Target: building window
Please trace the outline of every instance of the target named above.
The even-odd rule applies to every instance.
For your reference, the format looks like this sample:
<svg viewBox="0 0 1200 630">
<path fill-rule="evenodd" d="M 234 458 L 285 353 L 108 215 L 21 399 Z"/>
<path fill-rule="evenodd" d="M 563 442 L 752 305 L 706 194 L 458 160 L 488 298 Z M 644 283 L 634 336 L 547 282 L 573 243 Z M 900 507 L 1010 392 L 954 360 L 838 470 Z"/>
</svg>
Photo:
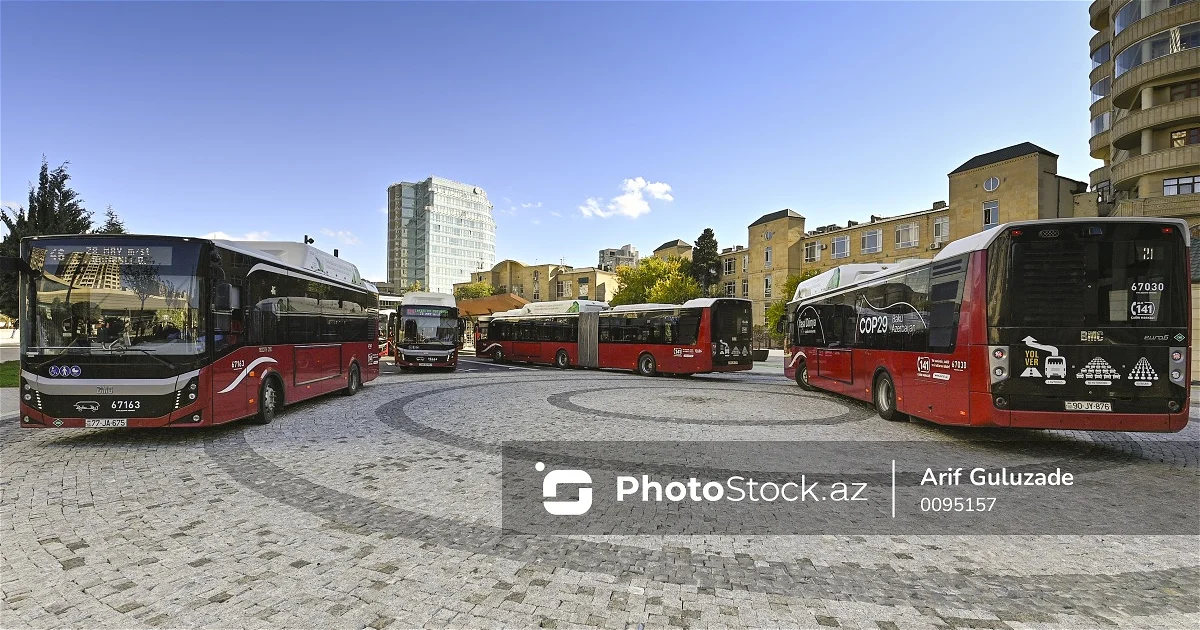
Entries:
<svg viewBox="0 0 1200 630">
<path fill-rule="evenodd" d="M 934 228 L 934 241 L 939 243 L 949 240 L 949 217 L 947 216 L 935 218 L 933 226 Z"/>
<path fill-rule="evenodd" d="M 832 258 L 836 259 L 848 257 L 850 255 L 849 248 L 849 236 L 842 236 L 833 238 L 833 251 Z"/>
<path fill-rule="evenodd" d="M 1200 144 L 1200 127 L 1199 127 L 1170 132 L 1171 148 L 1181 147 L 1194 144 Z"/>
<path fill-rule="evenodd" d="M 1121 51 L 1115 58 L 1114 76 L 1119 76 L 1136 67 L 1174 53 L 1200 46 L 1200 22 L 1194 22 L 1167 29 L 1143 39 Z"/>
<path fill-rule="evenodd" d="M 538 270 L 534 270 L 533 273 L 533 280 L 536 284 L 540 279 L 540 273 Z"/>
<path fill-rule="evenodd" d="M 863 232 L 861 236 L 861 253 L 865 254 L 881 252 L 882 235 L 882 231 L 878 229 Z"/>
<path fill-rule="evenodd" d="M 568 298 L 572 297 L 571 290 L 571 281 L 558 281 L 556 284 L 556 293 L 558 298 Z"/>
<path fill-rule="evenodd" d="M 748 279 L 742 279 L 742 297 L 747 299 L 749 295 L 748 284 Z"/>
<path fill-rule="evenodd" d="M 723 262 L 724 274 L 729 275 L 735 273 L 736 267 L 736 260 L 732 257 L 724 260 Z"/>
<path fill-rule="evenodd" d="M 1096 184 L 1093 188 L 1093 192 L 1097 193 L 1097 201 L 1100 203 L 1108 203 L 1111 199 L 1111 185 L 1109 179 Z"/>
<path fill-rule="evenodd" d="M 773 236 L 774 232 L 769 230 L 765 232 L 765 240 L 771 240 Z"/>
<path fill-rule="evenodd" d="M 1183 84 L 1177 85 L 1171 87 L 1171 101 L 1183 100 L 1189 98 L 1193 98 L 1200 97 L 1200 79 Z"/>
<path fill-rule="evenodd" d="M 768 298 L 772 297 L 772 277 L 768 276 L 764 278 L 764 297 Z"/>
<path fill-rule="evenodd" d="M 589 287 L 590 283 L 588 278 L 580 278 L 578 281 L 578 289 L 580 298 L 587 298 L 589 293 Z"/>
<path fill-rule="evenodd" d="M 918 245 L 919 235 L 919 224 L 915 223 L 908 223 L 897 226 L 896 231 L 896 247 L 901 248 L 914 247 Z"/>
<path fill-rule="evenodd" d="M 1094 103 L 1110 94 L 1111 86 L 1111 78 L 1107 76 L 1091 86 L 1091 102 Z"/>
<path fill-rule="evenodd" d="M 804 250 L 804 262 L 815 262 L 820 260 L 820 250 L 819 243 L 814 241 L 805 243 Z"/>
<path fill-rule="evenodd" d="M 1167 196 L 1187 194 L 1192 194 L 1200 190 L 1200 176 L 1173 178 L 1163 180 L 1163 194 Z"/>
<path fill-rule="evenodd" d="M 767 268 L 772 266 L 772 247 L 766 247 L 764 254 L 764 263 Z"/>
<path fill-rule="evenodd" d="M 743 256 L 743 260 L 742 271 L 743 273 L 747 272 L 748 268 L 748 265 L 749 255 L 747 254 Z"/>
<path fill-rule="evenodd" d="M 731 282 L 727 282 L 724 286 L 725 290 L 725 296 L 730 298 L 735 297 L 735 283 Z"/>
<path fill-rule="evenodd" d="M 1093 52 L 1091 57 L 1092 61 L 1092 70 L 1107 62 L 1111 59 L 1111 47 L 1109 43 L 1105 43 Z"/>
<path fill-rule="evenodd" d="M 983 203 L 983 224 L 984 228 L 994 226 L 999 223 L 999 208 L 998 201 L 988 201 Z"/>
<path fill-rule="evenodd" d="M 1094 136 L 1109 130 L 1110 126 L 1110 112 L 1105 111 L 1100 115 L 1092 119 L 1091 124 L 1091 135 Z"/>
</svg>

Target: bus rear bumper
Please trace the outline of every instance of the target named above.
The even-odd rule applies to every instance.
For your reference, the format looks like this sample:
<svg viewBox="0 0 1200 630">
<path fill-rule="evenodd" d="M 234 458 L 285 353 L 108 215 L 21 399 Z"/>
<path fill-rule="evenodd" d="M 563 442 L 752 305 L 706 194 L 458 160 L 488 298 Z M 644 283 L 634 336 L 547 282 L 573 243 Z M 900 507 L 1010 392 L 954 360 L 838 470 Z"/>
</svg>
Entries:
<svg viewBox="0 0 1200 630">
<path fill-rule="evenodd" d="M 1035 429 L 1045 429 L 1171 433 L 1181 431 L 1189 422 L 1189 411 L 1186 406 L 1178 413 L 1116 414 L 1102 412 L 1072 412 L 1008 411 L 995 408 L 991 394 L 977 392 L 972 394 L 971 407 L 972 425 Z"/>
<path fill-rule="evenodd" d="M 125 418 L 125 428 L 197 427 L 211 425 L 211 419 L 207 417 L 204 411 L 199 409 L 191 410 L 177 410 L 168 415 L 150 418 Z M 60 428 L 64 429 L 73 428 L 87 428 L 85 418 L 52 417 L 22 403 L 18 421 L 23 428 Z M 193 420 L 197 415 L 200 420 Z"/>
</svg>

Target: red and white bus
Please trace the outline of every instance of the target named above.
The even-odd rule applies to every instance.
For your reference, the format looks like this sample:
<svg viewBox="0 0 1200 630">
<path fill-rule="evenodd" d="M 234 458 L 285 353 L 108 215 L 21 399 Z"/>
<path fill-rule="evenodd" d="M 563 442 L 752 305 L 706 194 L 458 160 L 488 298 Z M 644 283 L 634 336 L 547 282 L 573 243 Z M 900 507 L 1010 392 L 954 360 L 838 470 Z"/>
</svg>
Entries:
<svg viewBox="0 0 1200 630">
<path fill-rule="evenodd" d="M 487 337 L 480 355 L 490 354 L 495 362 L 511 360 L 554 365 L 561 368 L 573 366 L 632 370 L 644 376 L 659 374 L 688 374 L 750 370 L 753 366 L 751 347 L 751 304 L 749 300 L 729 298 L 693 299 L 682 305 L 666 304 L 623 305 L 608 310 L 606 304 L 586 301 L 532 304 L 517 310 L 494 315 L 487 325 Z"/>
<path fill-rule="evenodd" d="M 456 369 L 459 355 L 462 345 L 463 323 L 459 320 L 456 300 L 452 294 L 432 292 L 408 292 L 402 297 L 394 318 L 392 346 L 395 363 L 400 369 L 406 371 L 413 368 L 428 368 L 452 371 Z"/>
<path fill-rule="evenodd" d="M 946 245 L 933 260 L 905 262 L 829 291 L 789 302 L 787 324 L 791 347 L 784 371 L 804 389 L 822 389 L 873 402 L 882 418 L 901 421 L 909 415 L 941 424 L 1058 429 L 1176 432 L 1188 423 L 1190 279 L 1188 262 L 1189 236 L 1186 223 L 1177 219 L 1123 218 L 1076 218 L 1006 224 Z"/>
<path fill-rule="evenodd" d="M 202 427 L 253 416 L 260 423 L 270 422 L 283 405 L 338 390 L 351 396 L 379 374 L 377 289 L 361 279 L 355 265 L 303 244 L 282 242 L 241 242 L 180 237 L 125 235 L 40 236 L 23 239 L 20 289 L 21 341 L 20 423 L 26 427 Z"/>
</svg>

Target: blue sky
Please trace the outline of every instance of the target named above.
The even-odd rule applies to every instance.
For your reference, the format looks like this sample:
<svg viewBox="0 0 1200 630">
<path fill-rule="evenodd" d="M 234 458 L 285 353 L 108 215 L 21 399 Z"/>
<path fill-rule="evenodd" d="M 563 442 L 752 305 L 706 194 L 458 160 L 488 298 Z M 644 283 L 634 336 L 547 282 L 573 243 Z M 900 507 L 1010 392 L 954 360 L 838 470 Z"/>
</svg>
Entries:
<svg viewBox="0 0 1200 630">
<path fill-rule="evenodd" d="M 704 227 L 714 227 L 721 247 L 746 243 L 746 226 L 762 214 L 789 206 L 815 226 L 919 210 L 948 197 L 946 174 L 973 155 L 1029 140 L 1060 155 L 1059 173 L 1082 180 L 1100 163 L 1088 158 L 1088 2 L 541 3 L 1 3 L 0 9 L 0 201 L 23 203 L 44 153 L 53 165 L 69 159 L 74 186 L 99 217 L 110 203 L 135 232 L 198 235 L 214 232 L 294 241 L 311 234 L 322 249 L 338 248 L 371 279 L 385 274 L 386 187 L 433 174 L 482 186 L 497 210 L 497 259 L 595 265 L 597 249 L 631 243 L 644 253 L 675 237 L 693 241 Z"/>
</svg>

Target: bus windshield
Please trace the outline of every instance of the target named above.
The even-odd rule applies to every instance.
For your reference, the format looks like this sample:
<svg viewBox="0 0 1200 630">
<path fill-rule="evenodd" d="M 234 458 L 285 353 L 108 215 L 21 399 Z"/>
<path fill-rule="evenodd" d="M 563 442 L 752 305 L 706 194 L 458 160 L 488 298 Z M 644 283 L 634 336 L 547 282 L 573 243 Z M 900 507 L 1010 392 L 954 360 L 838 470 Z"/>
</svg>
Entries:
<svg viewBox="0 0 1200 630">
<path fill-rule="evenodd" d="M 435 343 L 456 344 L 458 337 L 458 320 L 456 308 L 432 306 L 402 306 L 399 313 L 400 321 L 399 333 L 401 343 Z"/>
<path fill-rule="evenodd" d="M 35 240 L 29 252 L 29 265 L 37 272 L 28 288 L 30 310 L 33 317 L 27 351 L 44 354 L 81 353 L 104 353 L 130 350 L 161 355 L 196 355 L 204 350 L 205 327 L 198 271 L 200 244 L 166 239 L 85 237 Z"/>
</svg>

